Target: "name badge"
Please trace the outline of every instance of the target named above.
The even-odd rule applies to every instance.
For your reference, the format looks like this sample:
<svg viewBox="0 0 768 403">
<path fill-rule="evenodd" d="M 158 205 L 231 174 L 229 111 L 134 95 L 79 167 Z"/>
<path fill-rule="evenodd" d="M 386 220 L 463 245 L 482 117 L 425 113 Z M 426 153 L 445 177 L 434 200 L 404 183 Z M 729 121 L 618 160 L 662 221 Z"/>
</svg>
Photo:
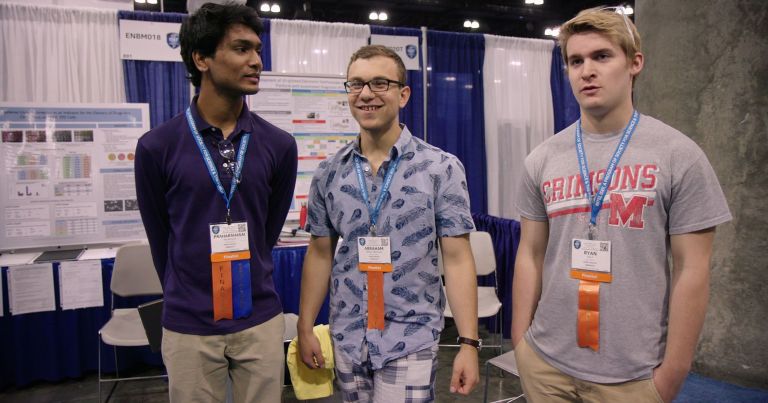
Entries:
<svg viewBox="0 0 768 403">
<path fill-rule="evenodd" d="M 599 282 L 612 282 L 611 263 L 611 242 L 602 240 L 573 239 L 571 245 L 571 278 Z"/>
<path fill-rule="evenodd" d="M 390 242 L 390 237 L 358 237 L 359 270 L 365 272 L 391 272 L 392 268 Z"/>
<path fill-rule="evenodd" d="M 247 222 L 234 222 L 230 224 L 225 223 L 209 224 L 210 231 L 211 253 L 217 253 L 245 251 L 249 250 L 248 239 L 248 231 Z"/>
<path fill-rule="evenodd" d="M 234 222 L 230 224 L 225 223 L 209 224 L 209 231 L 211 250 L 211 267 L 213 310 L 214 320 L 248 318 L 252 312 L 252 301 L 250 263 L 250 254 L 248 240 L 248 230 L 246 222 Z"/>
</svg>

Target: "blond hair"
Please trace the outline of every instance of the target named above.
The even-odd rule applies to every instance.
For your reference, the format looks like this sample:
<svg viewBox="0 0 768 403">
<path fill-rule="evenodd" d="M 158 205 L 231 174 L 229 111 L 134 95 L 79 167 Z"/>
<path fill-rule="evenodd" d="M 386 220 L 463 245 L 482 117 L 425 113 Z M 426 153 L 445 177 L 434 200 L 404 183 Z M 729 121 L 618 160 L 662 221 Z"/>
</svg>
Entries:
<svg viewBox="0 0 768 403">
<path fill-rule="evenodd" d="M 636 54 L 641 52 L 641 45 L 640 36 L 634 24 L 622 13 L 616 12 L 616 7 L 609 8 L 593 8 L 581 11 L 577 16 L 566 22 L 561 26 L 558 41 L 561 48 L 561 53 L 564 61 L 567 65 L 568 58 L 567 49 L 567 42 L 570 37 L 576 34 L 594 32 L 605 36 L 614 44 L 619 46 L 624 52 L 628 59 L 632 59 Z"/>
</svg>

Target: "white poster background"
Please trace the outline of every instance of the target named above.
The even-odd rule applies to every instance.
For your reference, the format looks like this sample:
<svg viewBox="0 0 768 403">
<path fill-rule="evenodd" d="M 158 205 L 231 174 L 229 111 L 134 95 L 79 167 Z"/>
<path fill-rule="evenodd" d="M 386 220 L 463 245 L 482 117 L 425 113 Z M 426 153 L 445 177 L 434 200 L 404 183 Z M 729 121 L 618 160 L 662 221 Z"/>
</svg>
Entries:
<svg viewBox="0 0 768 403">
<path fill-rule="evenodd" d="M 122 243 L 146 238 L 137 205 L 134 176 L 134 155 L 138 138 L 149 129 L 149 113 L 147 104 L 64 104 L 0 103 L 0 251 L 29 248 L 104 243 Z"/>
<path fill-rule="evenodd" d="M 344 89 L 345 77 L 324 75 L 290 74 L 266 72 L 261 74 L 260 89 L 257 94 L 249 96 L 247 101 L 250 109 L 269 122 L 293 135 L 298 145 L 298 170 L 293 203 L 287 219 L 297 221 L 302 204 L 307 202 L 312 176 L 320 163 L 334 154 L 349 143 L 354 141 L 359 132 L 359 126 L 352 116 L 349 108 L 348 97 Z"/>
<path fill-rule="evenodd" d="M 52 263 L 37 264 L 18 266 L 12 266 L 8 268 L 8 276 L 9 304 L 12 315 L 17 315 L 29 313 L 51 311 L 55 311 L 55 300 Z"/>
<path fill-rule="evenodd" d="M 383 45 L 397 53 L 403 61 L 407 70 L 420 70 L 419 64 L 420 56 L 420 51 L 418 42 L 419 38 L 418 36 L 402 36 L 380 35 L 371 35 L 371 44 Z"/>
<path fill-rule="evenodd" d="M 129 20 L 119 20 L 120 32 L 120 51 L 122 59 L 182 62 L 180 51 L 179 38 L 180 23 L 175 23 Z"/>
<path fill-rule="evenodd" d="M 93 307 L 100 307 L 104 305 L 101 260 L 87 260 L 85 261 L 71 261 L 61 262 L 59 268 L 59 275 L 60 305 L 62 310 Z"/>
</svg>

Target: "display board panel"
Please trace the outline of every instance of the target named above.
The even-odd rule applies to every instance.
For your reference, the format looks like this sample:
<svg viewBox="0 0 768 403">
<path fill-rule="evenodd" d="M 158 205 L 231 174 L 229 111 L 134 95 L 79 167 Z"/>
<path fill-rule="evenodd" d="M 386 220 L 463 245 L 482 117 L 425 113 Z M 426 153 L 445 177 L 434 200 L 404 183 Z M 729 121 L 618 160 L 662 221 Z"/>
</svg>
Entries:
<svg viewBox="0 0 768 403">
<path fill-rule="evenodd" d="M 352 116 L 349 108 L 348 97 L 344 89 L 345 76 L 337 76 L 296 74 L 286 74 L 265 72 L 261 74 L 260 89 L 257 94 L 249 96 L 248 103 L 250 109 L 269 122 L 293 135 L 297 141 L 299 158 L 298 165 L 297 180 L 293 203 L 288 218 L 290 220 L 298 220 L 301 204 L 306 202 L 313 174 L 321 162 L 355 139 L 359 132 L 359 126 Z"/>
<path fill-rule="evenodd" d="M 122 243 L 146 238 L 137 205 L 134 178 L 134 154 L 138 138 L 149 129 L 149 113 L 147 104 L 77 104 L 73 105 L 0 103 L 0 209 L 0 251 L 110 243 Z"/>
</svg>

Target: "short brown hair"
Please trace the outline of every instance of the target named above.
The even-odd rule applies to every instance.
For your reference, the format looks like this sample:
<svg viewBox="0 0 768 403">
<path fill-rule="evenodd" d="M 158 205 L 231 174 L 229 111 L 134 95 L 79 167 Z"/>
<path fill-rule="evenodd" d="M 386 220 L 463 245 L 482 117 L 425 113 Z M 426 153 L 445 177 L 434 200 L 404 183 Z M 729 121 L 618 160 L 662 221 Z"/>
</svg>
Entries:
<svg viewBox="0 0 768 403">
<path fill-rule="evenodd" d="M 390 58 L 395 62 L 398 72 L 398 80 L 402 83 L 406 83 L 406 69 L 402 60 L 397 53 L 383 45 L 369 45 L 359 48 L 351 57 L 347 69 L 347 74 L 352 63 L 359 59 L 370 59 L 378 56 Z"/>
<path fill-rule="evenodd" d="M 640 36 L 634 24 L 623 14 L 616 12 L 616 8 L 591 8 L 580 12 L 577 16 L 566 22 L 560 28 L 558 39 L 563 59 L 567 66 L 568 59 L 567 50 L 567 42 L 569 38 L 575 34 L 593 32 L 604 35 L 613 43 L 619 46 L 624 52 L 628 59 L 632 59 L 637 53 L 641 52 L 641 43 Z"/>
</svg>

